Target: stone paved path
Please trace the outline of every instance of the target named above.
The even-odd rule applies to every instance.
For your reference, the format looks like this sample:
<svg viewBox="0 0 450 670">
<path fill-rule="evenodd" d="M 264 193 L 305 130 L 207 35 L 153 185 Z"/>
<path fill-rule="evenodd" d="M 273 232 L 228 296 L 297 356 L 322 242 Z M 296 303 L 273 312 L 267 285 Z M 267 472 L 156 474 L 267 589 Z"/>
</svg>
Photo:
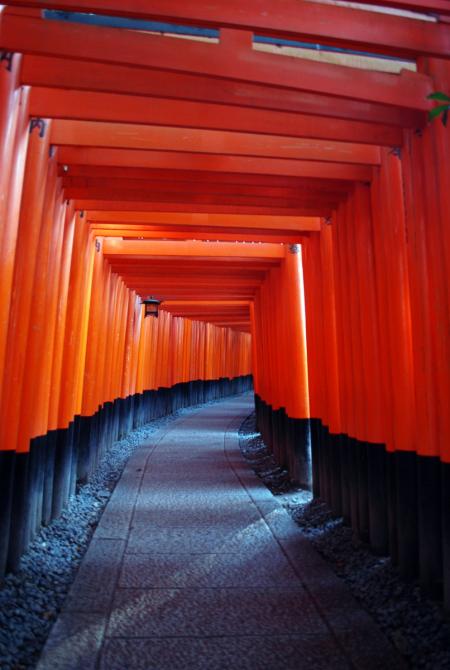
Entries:
<svg viewBox="0 0 450 670">
<path fill-rule="evenodd" d="M 252 399 L 250 394 L 205 407 L 173 422 L 132 456 L 102 516 L 60 617 L 53 628 L 37 670 L 294 670 L 402 668 L 402 662 L 368 615 L 356 604 L 345 585 L 334 576 L 271 493 L 262 485 L 241 457 L 238 441 L 238 427 L 252 410 Z"/>
</svg>

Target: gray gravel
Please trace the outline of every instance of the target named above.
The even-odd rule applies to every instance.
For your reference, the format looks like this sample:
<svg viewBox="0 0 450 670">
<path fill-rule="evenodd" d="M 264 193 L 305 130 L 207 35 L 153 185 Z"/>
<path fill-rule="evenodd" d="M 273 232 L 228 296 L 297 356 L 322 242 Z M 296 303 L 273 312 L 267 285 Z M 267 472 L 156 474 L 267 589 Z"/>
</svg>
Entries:
<svg viewBox="0 0 450 670">
<path fill-rule="evenodd" d="M 131 454 L 144 440 L 179 416 L 192 412 L 195 408 L 178 410 L 175 414 L 151 422 L 145 426 L 135 430 L 124 439 L 114 443 L 98 467 L 90 482 L 80 488 L 60 517 L 41 530 L 22 559 L 18 573 L 7 575 L 0 585 L 0 670 L 22 670 L 34 668 L 52 625 L 56 619 L 103 510 Z"/>
<path fill-rule="evenodd" d="M 279 468 L 255 427 L 254 414 L 242 425 L 240 435 L 241 451 L 256 473 L 280 501 L 298 524 L 301 533 L 308 537 L 336 574 L 344 580 L 360 603 L 372 616 L 413 669 L 439 670 L 450 669 L 450 624 L 441 606 L 422 594 L 417 583 L 407 583 L 400 576 L 388 557 L 376 557 L 367 545 L 356 538 L 349 527 L 344 525 L 342 518 L 334 518 L 326 504 L 319 499 L 312 499 L 311 493 L 293 486 L 286 471 Z"/>
</svg>

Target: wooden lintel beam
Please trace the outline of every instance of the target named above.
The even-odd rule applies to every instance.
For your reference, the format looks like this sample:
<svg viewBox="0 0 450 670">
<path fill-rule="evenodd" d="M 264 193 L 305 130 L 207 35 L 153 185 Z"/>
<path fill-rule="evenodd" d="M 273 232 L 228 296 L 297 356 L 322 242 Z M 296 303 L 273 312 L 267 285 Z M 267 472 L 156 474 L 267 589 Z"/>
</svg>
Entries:
<svg viewBox="0 0 450 670">
<path fill-rule="evenodd" d="M 286 216 L 329 217 L 331 212 L 329 207 L 323 206 L 310 207 L 304 205 L 293 208 L 268 207 L 264 206 L 224 205 L 189 203 L 174 203 L 141 201 L 97 200 L 83 198 L 74 200 L 73 205 L 77 211 L 93 210 L 100 211 L 113 211 L 162 212 L 186 212 L 212 214 L 231 214 L 254 215 Z"/>
<path fill-rule="evenodd" d="M 349 188 L 348 181 L 338 180 L 301 177 L 293 177 L 278 175 L 266 175 L 246 173 L 233 173 L 191 170 L 162 170 L 147 168 L 124 167 L 93 165 L 63 165 L 59 164 L 58 171 L 60 177 L 75 177 L 144 180 L 148 182 L 164 184 L 168 182 L 188 182 L 194 184 L 200 182 L 204 184 L 227 184 L 271 187 L 308 188 L 328 188 L 332 190 L 345 190 Z"/>
<path fill-rule="evenodd" d="M 103 253 L 108 257 L 127 256 L 138 257 L 161 256 L 197 258 L 237 258 L 246 260 L 251 259 L 284 259 L 284 247 L 276 244 L 263 244 L 259 245 L 245 244 L 214 243 L 192 242 L 184 243 L 162 242 L 127 242 L 111 240 L 104 240 Z"/>
<path fill-rule="evenodd" d="M 131 149 L 116 149 L 96 147 L 77 147 L 61 146 L 58 151 L 58 158 L 61 163 L 69 166 L 78 164 L 159 169 L 166 170 L 188 170 L 192 173 L 198 172 L 232 173 L 309 178 L 324 180 L 328 179 L 369 182 L 372 178 L 372 166 L 350 163 L 334 163 L 322 161 L 296 160 L 273 158 L 207 154 L 184 152 L 147 151 Z"/>
<path fill-rule="evenodd" d="M 403 71 L 400 75 L 353 69 L 351 77 L 346 66 L 304 60 L 255 51 L 251 47 L 251 36 L 245 45 L 237 44 L 235 39 L 225 39 L 218 45 L 185 40 L 181 45 L 178 39 L 139 32 L 45 20 L 38 18 L 5 13 L 0 23 L 0 48 L 25 53 L 127 65 L 154 70 L 205 75 L 212 78 L 266 84 L 282 89 L 312 92 L 340 98 L 344 98 L 426 111 L 432 106 L 426 95 L 432 92 L 432 82 L 430 78 L 422 74 Z"/>
<path fill-rule="evenodd" d="M 93 210 L 86 213 L 87 220 L 93 224 L 113 224 L 128 225 L 132 223 L 143 227 L 150 224 L 193 226 L 197 227 L 206 226 L 217 227 L 270 229 L 276 230 L 280 228 L 299 231 L 320 231 L 320 219 L 312 217 L 274 216 L 249 216 L 233 214 L 224 215 L 218 214 L 212 214 L 152 212 L 100 212 Z"/>
<path fill-rule="evenodd" d="M 426 26 L 413 24 L 413 19 L 388 15 L 379 15 L 375 21 L 371 21 L 365 12 L 358 9 L 325 5 L 311 6 L 311 3 L 298 0 L 247 0 L 244 5 L 240 0 L 230 0 L 220 3 L 207 3 L 201 0 L 158 0 L 148 4 L 135 1 L 124 4 L 119 0 L 6 0 L 6 4 L 14 6 L 40 7 L 70 11 L 88 12 L 186 24 L 242 29 L 266 35 L 283 37 L 345 47 L 364 49 L 368 51 L 404 55 L 414 54 L 448 57 L 448 33 L 433 24 Z M 425 13 L 450 15 L 450 11 L 447 0 L 383 0 L 377 4 Z M 367 4 L 376 4 L 371 0 L 362 0 Z"/>
<path fill-rule="evenodd" d="M 66 198 L 76 200 L 84 198 L 97 201 L 107 200 L 111 201 L 128 202 L 131 209 L 134 202 L 146 202 L 157 211 L 161 203 L 168 204 L 177 204 L 181 206 L 222 206 L 274 208 L 280 210 L 286 210 L 286 214 L 292 209 L 329 207 L 335 208 L 343 196 L 311 195 L 310 197 L 300 195 L 295 198 L 279 198 L 254 196 L 194 194 L 190 196 L 185 194 L 157 192 L 153 193 L 146 192 L 145 188 L 141 190 L 118 190 L 112 187 L 103 189 L 87 188 L 67 188 L 64 192 Z"/>
<path fill-rule="evenodd" d="M 380 152 L 378 147 L 327 140 L 317 140 L 233 132 L 192 129 L 166 126 L 156 126 L 102 122 L 63 120 L 56 120 L 52 123 L 51 134 L 51 143 L 55 145 L 121 148 L 125 149 L 195 153 L 206 154 L 288 159 L 370 165 L 380 165 Z"/>
<path fill-rule="evenodd" d="M 328 95 L 277 88 L 266 83 L 247 83 L 184 73 L 153 70 L 150 77 L 147 69 L 136 67 L 83 61 L 79 60 L 26 54 L 22 60 L 21 81 L 24 85 L 70 90 L 99 92 L 184 101 L 278 111 L 329 118 L 371 123 L 377 126 L 420 127 L 426 124 L 426 113 L 415 110 L 335 97 L 331 99 Z M 374 143 L 382 144 L 383 130 L 379 132 L 374 127 Z"/>
<path fill-rule="evenodd" d="M 45 118 L 139 124 L 180 127 L 208 130 L 221 130 L 248 133 L 343 141 L 390 146 L 399 146 L 403 143 L 401 130 L 393 126 L 373 124 L 363 121 L 336 119 L 332 124 L 324 117 L 288 112 L 206 103 L 184 100 L 175 105 L 174 100 L 78 90 L 67 90 L 33 86 L 30 95 L 30 115 Z"/>
<path fill-rule="evenodd" d="M 82 177 L 64 176 L 61 181 L 64 189 L 100 189 L 111 188 L 118 191 L 144 191 L 148 194 L 156 194 L 160 193 L 193 196 L 194 194 L 232 196 L 254 196 L 293 199 L 305 197 L 309 198 L 322 196 L 326 199 L 345 196 L 349 191 L 349 185 L 345 182 L 339 186 L 331 184 L 318 184 L 310 183 L 306 185 L 286 186 L 279 185 L 275 186 L 240 184 L 238 179 L 233 183 L 204 183 L 200 180 L 196 181 L 158 181 L 127 178 L 89 177 Z"/>
<path fill-rule="evenodd" d="M 303 242 L 310 233 L 273 233 L 271 234 L 254 232 L 252 233 L 228 233 L 216 232 L 212 233 L 202 232 L 198 232 L 191 234 L 187 231 L 183 233 L 179 232 L 168 231 L 161 234 L 161 232 L 147 232 L 137 235 L 122 232 L 118 234 L 122 239 L 127 240 L 145 239 L 146 240 L 174 240 L 183 241 L 194 240 L 231 242 L 235 241 L 246 242 L 273 242 L 287 244 L 298 244 Z M 117 233 L 109 235 L 107 232 L 99 230 L 93 230 L 93 233 L 99 237 L 117 236 Z"/>
</svg>

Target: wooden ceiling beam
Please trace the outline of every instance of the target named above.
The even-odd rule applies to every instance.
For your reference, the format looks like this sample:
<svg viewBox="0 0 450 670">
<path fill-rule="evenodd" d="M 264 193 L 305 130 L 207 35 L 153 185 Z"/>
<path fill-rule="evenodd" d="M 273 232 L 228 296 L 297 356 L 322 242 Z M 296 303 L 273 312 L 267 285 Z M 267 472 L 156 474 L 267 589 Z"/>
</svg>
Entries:
<svg viewBox="0 0 450 670">
<path fill-rule="evenodd" d="M 62 120 L 54 120 L 51 129 L 51 144 L 59 146 L 80 146 L 173 152 L 255 157 L 345 163 L 367 165 L 380 165 L 380 149 L 374 146 L 327 140 L 317 140 L 279 137 L 274 135 L 257 135 L 224 131 L 215 131 L 181 128 L 166 126 L 146 126 L 134 124 Z"/>
<path fill-rule="evenodd" d="M 251 229 L 252 228 L 268 230 L 288 229 L 292 231 L 320 231 L 320 219 L 316 217 L 270 216 L 250 216 L 234 214 L 203 214 L 184 212 L 176 212 L 172 213 L 164 212 L 120 212 L 112 211 L 108 212 L 91 210 L 86 213 L 86 220 L 92 224 L 114 224 L 140 226 L 144 227 L 150 224 L 193 226 L 209 226 L 225 228 Z"/>
<path fill-rule="evenodd" d="M 403 107 L 419 111 L 428 111 L 432 106 L 426 95 L 432 92 L 432 81 L 426 75 L 404 71 L 399 75 L 354 69 L 349 77 L 349 67 L 276 55 L 253 50 L 251 46 L 252 34 L 223 29 L 220 44 L 214 44 L 185 40 L 180 47 L 180 39 L 133 31 L 46 20 L 4 12 L 0 24 L 0 48 L 27 54 L 43 55 L 144 68 L 149 72 L 153 70 L 197 74 L 215 79 L 270 85 L 276 88 L 324 94 L 328 96 Z"/>
<path fill-rule="evenodd" d="M 289 112 L 299 114 L 369 123 L 380 126 L 381 130 L 374 128 L 374 138 L 378 144 L 384 144 L 383 135 L 385 126 L 408 127 L 418 128 L 426 124 L 426 114 L 417 110 L 347 99 L 315 93 L 278 88 L 264 83 L 253 83 L 213 78 L 201 75 L 153 70 L 149 77 L 149 71 L 143 68 L 113 64 L 98 63 L 66 58 L 49 57 L 27 54 L 22 58 L 21 77 L 22 84 L 37 87 L 56 88 L 62 90 L 83 90 L 184 101 L 219 104 L 241 108 Z"/>
<path fill-rule="evenodd" d="M 195 172 L 231 173 L 286 177 L 292 177 L 327 180 L 325 179 L 369 182 L 372 177 L 372 167 L 368 165 L 359 165 L 351 163 L 332 163 L 319 160 L 315 161 L 257 157 L 205 154 L 171 151 L 147 151 L 136 149 L 116 149 L 97 147 L 62 146 L 58 150 L 58 159 L 60 163 L 69 167 L 79 164 L 86 165 L 146 168 L 162 170 L 189 170 L 195 179 Z"/>
<path fill-rule="evenodd" d="M 45 118 L 139 124 L 180 127 L 195 129 L 227 131 L 341 141 L 389 146 L 398 146 L 402 144 L 402 134 L 400 129 L 393 126 L 376 125 L 361 121 L 337 119 L 331 124 L 327 118 L 289 112 L 257 109 L 184 100 L 177 104 L 171 99 L 116 94 L 78 90 L 70 90 L 33 86 L 30 95 L 30 115 Z"/>
<path fill-rule="evenodd" d="M 422 25 L 409 18 L 384 14 L 377 15 L 376 21 L 370 21 L 366 13 L 360 9 L 317 4 L 296 0 L 247 0 L 245 5 L 239 0 L 216 3 L 207 3 L 202 0 L 153 0 L 151 4 L 134 1 L 124 4 L 119 0 L 5 0 L 7 5 L 104 14 L 150 20 L 220 28 L 225 27 L 250 31 L 258 34 L 281 37 L 348 48 L 355 48 L 392 55 L 430 55 L 440 57 L 449 57 L 449 34 L 443 26 L 433 24 Z M 383 0 L 378 4 L 432 14 L 450 14 L 447 0 Z M 377 4 L 371 0 L 363 0 L 368 4 Z"/>
</svg>

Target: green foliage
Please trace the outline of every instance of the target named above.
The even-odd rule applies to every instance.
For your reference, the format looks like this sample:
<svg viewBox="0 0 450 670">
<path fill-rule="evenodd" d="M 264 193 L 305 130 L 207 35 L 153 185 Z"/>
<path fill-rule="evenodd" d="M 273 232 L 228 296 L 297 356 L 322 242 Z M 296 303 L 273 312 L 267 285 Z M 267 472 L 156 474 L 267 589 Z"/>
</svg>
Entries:
<svg viewBox="0 0 450 670">
<path fill-rule="evenodd" d="M 447 124 L 449 111 L 450 109 L 450 97 L 442 92 L 434 92 L 436 93 L 429 94 L 426 98 L 430 99 L 446 103 L 447 104 L 441 104 L 435 107 L 429 111 L 429 120 L 431 121 L 440 116 L 443 124 L 445 127 Z"/>
</svg>

